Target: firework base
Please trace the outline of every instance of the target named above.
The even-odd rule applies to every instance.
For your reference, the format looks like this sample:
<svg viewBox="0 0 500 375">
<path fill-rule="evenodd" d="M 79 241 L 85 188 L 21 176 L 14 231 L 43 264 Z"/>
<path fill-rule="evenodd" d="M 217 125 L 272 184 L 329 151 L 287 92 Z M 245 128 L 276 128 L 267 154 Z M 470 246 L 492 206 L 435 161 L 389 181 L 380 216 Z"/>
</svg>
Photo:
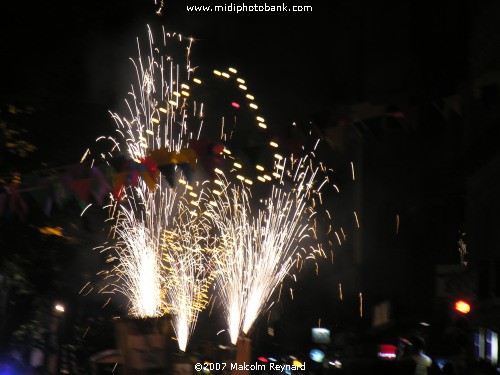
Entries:
<svg viewBox="0 0 500 375">
<path fill-rule="evenodd" d="M 239 337 L 236 346 L 236 350 L 235 363 L 243 365 L 246 364 L 251 363 L 251 340 L 246 336 L 244 337 Z M 250 375 L 250 370 L 236 370 L 236 369 L 231 372 L 232 375 Z"/>
<path fill-rule="evenodd" d="M 171 338 L 173 334 L 170 315 L 157 318 L 132 318 L 128 317 L 115 320 L 115 332 L 118 350 L 119 350 L 123 359 L 123 374 L 128 375 L 159 374 L 168 374 L 172 369 L 172 354 L 176 349 L 175 344 Z"/>
</svg>

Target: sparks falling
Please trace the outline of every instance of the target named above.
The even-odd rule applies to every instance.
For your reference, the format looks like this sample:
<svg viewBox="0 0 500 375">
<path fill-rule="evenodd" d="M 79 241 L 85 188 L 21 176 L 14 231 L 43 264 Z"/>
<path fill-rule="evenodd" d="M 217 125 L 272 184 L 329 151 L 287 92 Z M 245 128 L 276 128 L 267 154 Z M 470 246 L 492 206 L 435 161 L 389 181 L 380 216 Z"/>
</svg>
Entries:
<svg viewBox="0 0 500 375">
<path fill-rule="evenodd" d="M 130 302 L 129 312 L 131 316 L 144 318 L 161 316 L 164 311 L 162 300 L 164 281 L 161 270 L 162 256 L 159 239 L 165 224 L 170 219 L 172 212 L 170 199 L 174 196 L 170 195 L 155 194 L 144 188 L 136 188 L 137 197 L 131 196 L 119 205 L 117 224 L 115 230 L 118 241 L 115 247 L 118 263 L 114 268 L 114 272 L 121 282 L 116 286 L 118 291 L 127 296 Z"/>
<path fill-rule="evenodd" d="M 310 251 L 300 245 L 306 237 L 312 237 L 313 226 L 311 220 L 315 213 L 307 203 L 312 191 L 317 170 L 311 169 L 305 158 L 298 162 L 291 179 L 291 186 L 286 185 L 283 171 L 280 177 L 280 184 L 272 186 L 270 197 L 262 201 L 262 205 L 252 212 L 253 201 L 249 189 L 242 185 L 226 185 L 225 193 L 213 197 L 207 208 L 220 237 L 220 246 L 222 250 L 218 253 L 215 265 L 215 280 L 222 303 L 232 343 L 235 344 L 241 331 L 247 334 L 277 288 L 300 256 L 309 256 Z M 280 165 L 284 167 L 287 161 L 283 159 Z"/>
<path fill-rule="evenodd" d="M 210 285 L 210 261 L 209 257 L 210 251 L 204 247 L 209 243 L 209 226 L 206 218 L 189 210 L 187 202 L 181 201 L 179 205 L 180 210 L 174 219 L 171 228 L 164 231 L 162 243 L 166 273 L 166 309 L 172 314 L 173 325 L 177 338 L 180 350 L 185 351 L 190 336 L 194 329 L 199 313 L 208 305 L 208 289 Z"/>
<path fill-rule="evenodd" d="M 141 177 L 134 186 L 123 187 L 119 199 L 114 199 L 111 211 L 110 219 L 116 218 L 115 233 L 118 243 L 115 248 L 117 266 L 113 270 L 119 280 L 114 289 L 124 294 L 130 301 L 129 314 L 140 318 L 161 316 L 167 312 L 172 314 L 172 319 L 180 350 L 184 351 L 197 319 L 198 314 L 206 305 L 208 278 L 200 244 L 202 239 L 201 233 L 206 229 L 202 221 L 187 219 L 188 210 L 184 198 L 193 188 L 187 184 L 169 185 L 158 176 L 159 172 L 153 169 L 139 172 Z M 126 117 L 116 113 L 111 114 L 116 124 L 116 138 L 109 138 L 113 143 L 112 156 L 118 154 L 142 163 L 156 150 L 163 150 L 169 153 L 176 153 L 189 146 L 190 140 L 198 138 L 202 128 L 201 111 L 202 107 L 190 98 L 189 85 L 193 71 L 189 61 L 192 39 L 185 38 L 178 34 L 169 34 L 163 31 L 158 44 L 154 40 L 152 31 L 148 28 L 148 54 L 144 56 L 138 39 L 138 59 L 131 59 L 136 73 L 136 81 L 131 86 L 128 97 L 125 101 L 128 111 Z M 179 46 L 186 59 L 185 63 L 179 64 L 165 53 L 167 44 L 169 48 Z M 174 166 L 173 177 L 176 181 L 184 177 L 178 168 Z"/>
</svg>

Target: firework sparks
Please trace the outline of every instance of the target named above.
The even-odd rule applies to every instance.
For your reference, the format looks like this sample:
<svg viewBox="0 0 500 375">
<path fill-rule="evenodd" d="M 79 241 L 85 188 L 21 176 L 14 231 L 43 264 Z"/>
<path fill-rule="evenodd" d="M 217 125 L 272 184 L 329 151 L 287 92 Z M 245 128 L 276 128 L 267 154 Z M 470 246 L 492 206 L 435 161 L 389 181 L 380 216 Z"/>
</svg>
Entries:
<svg viewBox="0 0 500 375">
<path fill-rule="evenodd" d="M 180 94 L 188 91 L 192 70 L 189 58 L 193 38 L 185 38 L 178 34 L 170 34 L 163 31 L 160 43 L 155 43 L 152 31 L 148 28 L 149 43 L 148 47 L 149 55 L 144 58 L 141 51 L 139 39 L 137 40 L 138 50 L 138 56 L 137 60 L 131 59 L 136 73 L 137 81 L 131 86 L 129 97 L 125 102 L 129 112 L 127 118 L 115 113 L 110 113 L 116 124 L 116 130 L 121 140 L 125 140 L 128 156 L 137 160 L 147 157 L 149 152 L 156 149 L 165 148 L 169 151 L 179 152 L 182 148 L 187 146 L 192 136 L 188 129 L 195 128 L 201 128 L 201 120 L 197 125 L 191 125 L 187 122 L 200 116 L 196 113 L 191 117 L 188 112 L 187 97 Z M 172 40 L 179 41 L 187 53 L 185 65 L 177 64 L 172 57 L 166 55 L 162 52 Z"/>
<path fill-rule="evenodd" d="M 187 207 L 188 203 L 196 206 L 196 194 L 179 168 L 174 167 L 172 179 L 184 182 L 170 187 L 161 179 L 140 173 L 142 177 L 134 187 L 124 188 L 121 199 L 112 201 L 110 219 L 117 217 L 113 232 L 118 243 L 114 246 L 116 264 L 112 272 L 118 279 L 113 285 L 114 289 L 128 297 L 130 302 L 129 315 L 136 317 L 158 317 L 168 312 L 172 314 L 172 320 L 180 349 L 184 351 L 197 319 L 198 314 L 207 304 L 208 273 L 201 243 L 207 241 L 205 221 L 197 219 Z M 157 150 L 171 154 L 176 153 L 189 146 L 190 141 L 199 137 L 202 125 L 201 114 L 203 107 L 190 98 L 190 76 L 194 70 L 190 65 L 189 56 L 192 40 L 177 34 L 169 34 L 164 31 L 156 44 L 151 29 L 148 28 L 148 55 L 143 57 L 138 39 L 138 58 L 132 61 L 137 77 L 125 102 L 128 109 L 128 115 L 111 114 L 116 124 L 117 139 L 109 138 L 113 143 L 113 152 L 120 152 L 125 156 L 140 163 Z M 165 55 L 167 44 L 171 47 L 179 44 L 183 55 L 187 55 L 185 64 L 177 64 L 172 56 Z"/>
<path fill-rule="evenodd" d="M 129 298 L 130 304 L 129 314 L 138 317 L 157 317 L 162 315 L 164 311 L 162 301 L 162 297 L 164 281 L 161 270 L 162 258 L 162 250 L 160 246 L 160 237 L 164 227 L 170 220 L 173 206 L 172 201 L 175 196 L 171 194 L 160 194 L 149 191 L 142 181 L 134 192 L 138 195 L 135 199 L 132 194 L 120 207 L 115 233 L 118 239 L 115 250 L 119 261 L 114 271 L 122 283 L 117 286 L 118 290 Z"/>
<path fill-rule="evenodd" d="M 297 260 L 301 250 L 307 254 L 307 249 L 299 247 L 302 240 L 310 235 L 312 225 L 309 221 L 314 214 L 308 210 L 307 199 L 311 194 L 317 170 L 310 170 L 305 158 L 298 163 L 293 175 L 293 188 L 286 192 L 282 173 L 279 186 L 273 185 L 270 197 L 263 202 L 263 207 L 258 208 L 255 214 L 252 213 L 252 201 L 249 189 L 239 185 L 230 187 L 226 186 L 225 194 L 214 196 L 207 208 L 219 233 L 222 249 L 218 255 L 215 267 L 215 278 L 224 309 L 231 341 L 235 344 L 241 330 L 247 334 L 278 286 L 283 280 Z M 285 167 L 286 160 L 279 162 Z"/>
<path fill-rule="evenodd" d="M 209 238 L 209 226 L 206 218 L 201 215 L 195 215 L 189 210 L 187 202 L 181 201 L 178 206 L 180 210 L 174 219 L 171 228 L 164 231 L 162 243 L 166 273 L 166 308 L 173 316 L 173 325 L 177 338 L 179 347 L 182 351 L 186 350 L 187 343 L 196 323 L 199 314 L 208 304 L 208 289 L 211 282 L 208 256 L 209 252 L 205 247 Z"/>
</svg>

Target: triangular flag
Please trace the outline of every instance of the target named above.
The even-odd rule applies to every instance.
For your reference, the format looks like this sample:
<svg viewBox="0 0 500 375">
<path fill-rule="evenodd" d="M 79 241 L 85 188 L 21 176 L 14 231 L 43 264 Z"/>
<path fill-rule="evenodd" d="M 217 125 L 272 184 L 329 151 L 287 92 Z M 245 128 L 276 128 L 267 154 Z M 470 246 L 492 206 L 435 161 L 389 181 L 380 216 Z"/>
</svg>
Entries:
<svg viewBox="0 0 500 375">
<path fill-rule="evenodd" d="M 189 163 L 180 163 L 182 164 L 178 164 L 178 166 L 181 170 L 188 181 L 191 182 L 192 178 L 192 172 L 191 167 Z"/>
<path fill-rule="evenodd" d="M 148 187 L 151 191 L 154 191 L 156 187 L 156 180 L 152 178 L 149 172 L 145 170 L 144 170 L 140 172 L 140 175 L 143 179 Z"/>
<path fill-rule="evenodd" d="M 162 174 L 172 188 L 175 186 L 174 176 L 175 174 L 175 165 L 171 164 L 169 165 L 159 166 L 159 168 Z"/>
<path fill-rule="evenodd" d="M 192 148 L 186 148 L 182 150 L 181 151 L 181 152 L 184 156 L 186 162 L 188 163 L 192 170 L 196 169 L 197 165 L 197 156 L 196 151 Z"/>
<path fill-rule="evenodd" d="M 66 202 L 68 198 L 67 192 L 66 190 L 59 179 L 53 181 L 52 186 L 53 196 L 55 200 L 55 201 L 59 208 L 62 208 L 63 206 Z"/>
<path fill-rule="evenodd" d="M 14 185 L 10 187 L 9 209 L 10 213 L 16 213 L 22 221 L 29 211 L 28 206 L 23 198 L 21 193 L 19 191 L 17 186 Z"/>
<path fill-rule="evenodd" d="M 121 172 L 119 173 L 114 173 L 112 177 L 113 181 L 112 183 L 113 187 L 113 193 L 114 197 L 118 200 L 122 200 L 121 199 L 123 195 L 123 190 L 125 183 L 125 181 L 128 175 L 128 172 Z"/>
<path fill-rule="evenodd" d="M 46 211 L 47 201 L 50 200 L 50 193 L 51 193 L 48 187 L 46 186 L 39 186 L 35 188 L 34 188 L 29 191 L 29 193 L 42 211 L 45 213 Z"/>
<path fill-rule="evenodd" d="M 109 185 L 104 175 L 101 170 L 97 167 L 92 167 L 91 172 L 93 179 L 92 194 L 94 198 L 99 205 L 102 205 L 104 200 L 105 195 L 110 191 Z"/>
<path fill-rule="evenodd" d="M 157 167 L 156 163 L 152 157 L 146 157 L 141 160 L 141 166 L 138 166 L 140 169 L 139 173 L 151 191 L 154 191 L 156 187 L 156 183 L 160 172 Z"/>
<path fill-rule="evenodd" d="M 151 154 L 150 152 L 151 157 L 154 161 L 157 166 L 162 166 L 166 165 L 175 164 L 177 163 L 176 153 L 168 151 L 169 150 L 165 148 L 161 148 L 151 151 Z"/>
<path fill-rule="evenodd" d="M 92 179 L 90 178 L 87 178 L 83 179 L 78 179 L 71 181 L 71 185 L 76 196 L 80 199 L 85 203 L 89 203 L 90 191 L 91 193 Z"/>
<path fill-rule="evenodd" d="M 123 170 L 127 168 L 127 160 L 124 156 L 120 155 L 121 156 L 113 157 L 113 158 L 109 160 L 109 162 L 114 171 L 118 173 L 123 172 Z"/>
</svg>

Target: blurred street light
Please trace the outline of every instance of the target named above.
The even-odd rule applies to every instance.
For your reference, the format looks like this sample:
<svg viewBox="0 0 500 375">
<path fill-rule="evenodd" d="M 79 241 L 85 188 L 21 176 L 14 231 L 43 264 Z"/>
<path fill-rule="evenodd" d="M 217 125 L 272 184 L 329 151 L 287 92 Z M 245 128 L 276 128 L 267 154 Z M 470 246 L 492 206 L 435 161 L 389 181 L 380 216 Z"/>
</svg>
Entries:
<svg viewBox="0 0 500 375">
<path fill-rule="evenodd" d="M 64 305 L 60 304 L 61 303 L 56 303 L 54 306 L 54 310 L 58 313 L 63 313 L 65 312 L 65 308 Z"/>
</svg>

